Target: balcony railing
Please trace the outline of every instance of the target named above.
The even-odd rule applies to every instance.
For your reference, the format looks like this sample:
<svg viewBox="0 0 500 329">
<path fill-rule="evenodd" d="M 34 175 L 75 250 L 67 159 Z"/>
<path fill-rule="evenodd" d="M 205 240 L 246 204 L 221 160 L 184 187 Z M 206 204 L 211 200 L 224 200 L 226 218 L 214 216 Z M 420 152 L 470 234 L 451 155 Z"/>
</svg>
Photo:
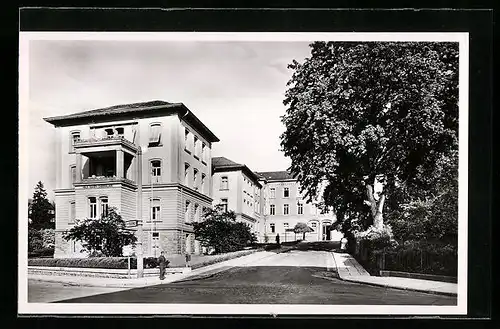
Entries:
<svg viewBox="0 0 500 329">
<path fill-rule="evenodd" d="M 133 150 L 137 150 L 137 146 L 132 142 L 128 140 L 123 136 L 119 135 L 110 136 L 98 138 L 94 137 L 86 139 L 79 139 L 74 142 L 74 148 L 80 147 L 101 146 L 108 145 L 121 144 L 127 146 Z"/>
<path fill-rule="evenodd" d="M 122 182 L 127 183 L 132 185 L 136 185 L 136 182 L 126 178 L 120 178 L 116 176 L 89 176 L 91 177 L 82 178 L 81 182 L 77 183 L 74 184 L 77 185 L 99 184 L 113 183 Z"/>
</svg>

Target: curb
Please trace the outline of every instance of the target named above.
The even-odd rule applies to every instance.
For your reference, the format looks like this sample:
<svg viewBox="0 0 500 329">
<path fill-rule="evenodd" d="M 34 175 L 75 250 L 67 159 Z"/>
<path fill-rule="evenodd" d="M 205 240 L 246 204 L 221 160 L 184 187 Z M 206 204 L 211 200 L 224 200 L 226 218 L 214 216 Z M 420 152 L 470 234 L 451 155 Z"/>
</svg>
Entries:
<svg viewBox="0 0 500 329">
<path fill-rule="evenodd" d="M 70 282 L 62 281 L 52 278 L 27 278 L 30 280 L 40 282 L 47 282 L 58 283 L 64 285 L 70 286 L 85 287 L 92 287 L 115 288 L 136 288 L 152 286 L 159 285 L 163 284 L 163 282 L 148 283 L 134 283 L 130 282 L 126 283 L 101 283 L 97 282 L 93 283 L 85 282 Z M 166 282 L 169 283 L 171 282 Z"/>
<path fill-rule="evenodd" d="M 458 293 L 445 292 L 430 290 L 414 288 L 395 286 L 393 286 L 381 283 L 369 282 L 355 280 L 353 279 L 343 278 L 339 276 L 340 279 L 344 281 L 355 283 L 381 287 L 395 289 L 408 291 L 412 291 L 425 293 L 437 295 L 441 295 L 453 297 L 457 297 Z"/>
<path fill-rule="evenodd" d="M 170 283 L 177 283 L 193 281 L 200 280 L 213 277 L 214 276 L 220 273 L 227 271 L 236 267 L 240 265 L 232 265 L 234 266 L 230 266 L 218 268 L 211 270 L 207 270 L 208 273 L 191 274 L 192 279 L 188 276 L 169 282 Z M 265 255 L 265 256 L 258 259 L 259 260 L 275 255 L 274 253 L 270 255 Z M 254 254 L 249 254 L 252 255 Z"/>
<path fill-rule="evenodd" d="M 402 290 L 408 291 L 412 291 L 425 293 L 437 295 L 441 295 L 453 297 L 457 297 L 459 295 L 456 293 L 444 292 L 432 290 L 429 290 L 414 288 L 395 286 L 393 286 L 381 283 L 370 282 L 360 281 L 353 279 L 347 278 L 342 276 L 338 270 L 338 268 L 333 251 L 331 254 L 334 261 L 334 264 L 337 269 L 338 276 L 340 280 L 348 282 L 368 285 L 387 288 Z"/>
</svg>

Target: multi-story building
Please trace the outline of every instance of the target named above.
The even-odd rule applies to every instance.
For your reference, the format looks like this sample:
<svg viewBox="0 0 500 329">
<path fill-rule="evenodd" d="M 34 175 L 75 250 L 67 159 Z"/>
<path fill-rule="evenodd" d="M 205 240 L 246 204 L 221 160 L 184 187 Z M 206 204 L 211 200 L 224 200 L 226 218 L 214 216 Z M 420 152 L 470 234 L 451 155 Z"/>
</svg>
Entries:
<svg viewBox="0 0 500 329">
<path fill-rule="evenodd" d="M 220 141 L 184 104 L 159 101 L 120 105 L 57 117 L 44 118 L 56 128 L 56 187 L 55 191 L 56 221 L 55 257 L 81 256 L 81 247 L 76 241 L 66 242 L 61 235 L 74 225 L 76 219 L 97 218 L 107 213 L 110 207 L 115 207 L 125 221 L 143 219 L 143 251 L 145 256 L 158 256 L 161 249 L 169 253 L 200 252 L 200 247 L 194 236 L 191 223 L 200 219 L 203 209 L 212 205 L 211 189 L 212 183 L 211 155 L 212 143 Z M 138 189 L 142 189 L 142 197 L 140 201 Z"/>
<path fill-rule="evenodd" d="M 291 240 L 302 239 L 302 234 L 295 234 L 292 230 L 298 222 L 306 223 L 313 231 L 305 234 L 305 241 L 316 241 L 338 239 L 337 231 L 333 236 L 331 226 L 336 219 L 335 215 L 332 210 L 324 211 L 318 206 L 320 200 L 315 200 L 309 203 L 305 201 L 304 197 L 300 192 L 300 186 L 297 180 L 287 171 L 279 171 L 275 172 L 258 172 L 256 173 L 265 184 L 264 191 L 266 207 L 267 211 L 258 225 L 259 236 L 259 240 L 263 241 L 267 235 L 269 242 L 274 242 L 278 233 L 282 242 Z"/>
<path fill-rule="evenodd" d="M 231 210 L 235 212 L 237 220 L 244 222 L 250 226 L 252 232 L 258 233 L 258 229 L 257 222 L 261 219 L 264 208 L 262 198 L 262 185 L 259 181 L 259 177 L 245 165 L 234 162 L 224 157 L 213 157 L 212 162 L 213 181 L 212 192 L 214 205 L 221 205 L 226 210 Z"/>
</svg>

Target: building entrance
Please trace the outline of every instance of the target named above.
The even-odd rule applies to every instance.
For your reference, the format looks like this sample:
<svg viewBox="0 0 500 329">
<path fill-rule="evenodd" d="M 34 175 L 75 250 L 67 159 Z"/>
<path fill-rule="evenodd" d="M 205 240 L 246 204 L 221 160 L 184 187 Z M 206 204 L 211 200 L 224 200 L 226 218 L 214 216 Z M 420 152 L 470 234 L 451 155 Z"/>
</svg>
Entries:
<svg viewBox="0 0 500 329">
<path fill-rule="evenodd" d="M 331 224 L 329 223 L 322 223 L 322 240 L 329 241 L 331 237 Z"/>
</svg>

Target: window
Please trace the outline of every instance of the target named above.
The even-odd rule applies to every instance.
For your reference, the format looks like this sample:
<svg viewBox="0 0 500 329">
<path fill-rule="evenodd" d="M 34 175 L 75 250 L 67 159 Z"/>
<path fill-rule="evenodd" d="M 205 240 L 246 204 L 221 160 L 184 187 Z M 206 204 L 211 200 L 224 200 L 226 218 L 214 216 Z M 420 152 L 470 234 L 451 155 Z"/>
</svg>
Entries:
<svg viewBox="0 0 500 329">
<path fill-rule="evenodd" d="M 88 198 L 89 208 L 89 218 L 92 219 L 96 219 L 97 217 L 97 201 L 95 197 L 90 197 Z"/>
<path fill-rule="evenodd" d="M 118 127 L 120 128 L 116 128 L 116 133 L 119 137 L 123 137 L 124 135 L 124 128 L 122 127 Z"/>
<path fill-rule="evenodd" d="M 200 205 L 196 204 L 194 206 L 194 221 L 197 222 L 199 221 L 199 206 Z"/>
<path fill-rule="evenodd" d="M 158 199 L 153 199 L 151 202 L 151 221 L 160 221 L 160 200 Z"/>
<path fill-rule="evenodd" d="M 189 171 L 190 165 L 187 163 L 185 163 L 185 167 L 184 180 L 184 185 L 189 186 Z"/>
<path fill-rule="evenodd" d="M 198 171 L 195 167 L 193 170 L 193 186 L 195 190 L 198 190 L 197 179 L 198 175 Z"/>
<path fill-rule="evenodd" d="M 204 192 L 205 190 L 205 183 L 206 175 L 202 173 L 201 178 L 201 192 Z"/>
<path fill-rule="evenodd" d="M 152 181 L 154 182 L 158 182 L 160 181 L 161 173 L 161 161 L 159 160 L 152 160 L 151 163 L 151 167 Z"/>
<path fill-rule="evenodd" d="M 316 231 L 317 225 L 318 224 L 314 222 L 310 224 L 312 225 L 311 226 L 314 231 Z"/>
<path fill-rule="evenodd" d="M 206 162 L 206 147 L 205 143 L 202 143 L 201 153 L 202 161 L 202 162 Z"/>
<path fill-rule="evenodd" d="M 154 255 L 157 255 L 157 250 L 158 250 L 160 246 L 159 245 L 159 232 L 151 232 L 151 246 L 152 250 L 151 250 Z"/>
<path fill-rule="evenodd" d="M 284 204 L 283 213 L 284 215 L 288 215 L 289 213 L 289 204 Z"/>
<path fill-rule="evenodd" d="M 195 157 L 199 158 L 197 157 L 199 157 L 198 150 L 198 139 L 195 135 L 194 138 L 194 153 Z"/>
<path fill-rule="evenodd" d="M 275 215 L 275 205 L 270 205 L 270 215 Z"/>
<path fill-rule="evenodd" d="M 222 211 L 227 212 L 228 210 L 228 200 L 227 198 L 223 198 L 222 200 L 221 198 L 221 203 L 220 203 L 222 207 Z"/>
<path fill-rule="evenodd" d="M 76 240 L 71 240 L 71 252 L 76 253 L 76 248 L 77 250 L 76 245 Z"/>
<path fill-rule="evenodd" d="M 275 194 L 276 190 L 275 188 L 270 188 L 270 198 L 275 198 Z"/>
<path fill-rule="evenodd" d="M 287 223 L 283 223 L 283 224 L 285 231 L 289 228 L 289 224 Z"/>
<path fill-rule="evenodd" d="M 228 178 L 227 176 L 223 176 L 222 178 L 221 176 L 221 185 L 220 189 L 223 190 L 227 190 L 228 188 Z"/>
<path fill-rule="evenodd" d="M 71 201 L 70 204 L 70 210 L 69 223 L 74 223 L 76 219 L 76 206 L 75 201 Z"/>
<path fill-rule="evenodd" d="M 301 215 L 303 214 L 303 204 L 299 203 L 298 206 L 298 214 Z"/>
<path fill-rule="evenodd" d="M 106 136 L 109 137 L 113 137 L 114 133 L 114 130 L 111 128 L 107 128 L 109 129 L 105 129 Z"/>
<path fill-rule="evenodd" d="M 101 213 L 101 217 L 104 216 L 108 216 L 109 205 L 108 204 L 108 198 L 106 197 L 101 197 L 100 199 Z"/>
<path fill-rule="evenodd" d="M 77 175 L 76 174 L 76 165 L 72 165 L 70 168 L 71 178 L 72 185 L 73 184 L 76 182 Z"/>
<path fill-rule="evenodd" d="M 149 146 L 151 147 L 160 146 L 161 138 L 161 124 L 157 123 L 154 123 L 150 125 L 150 131 Z"/>
<path fill-rule="evenodd" d="M 271 233 L 275 233 L 275 224 L 273 223 L 270 224 Z"/>
<path fill-rule="evenodd" d="M 188 130 L 186 128 L 185 131 L 185 150 L 189 151 L 189 134 L 190 134 Z"/>
<path fill-rule="evenodd" d="M 190 201 L 186 201 L 185 204 L 185 222 L 189 222 L 190 220 Z"/>
<path fill-rule="evenodd" d="M 76 132 L 71 132 L 70 137 L 70 152 L 74 152 L 74 146 L 76 142 L 80 140 L 80 132 L 78 131 L 74 131 Z"/>
<path fill-rule="evenodd" d="M 283 196 L 284 198 L 288 198 L 289 196 L 289 188 L 287 187 L 285 187 L 283 191 Z"/>
</svg>

